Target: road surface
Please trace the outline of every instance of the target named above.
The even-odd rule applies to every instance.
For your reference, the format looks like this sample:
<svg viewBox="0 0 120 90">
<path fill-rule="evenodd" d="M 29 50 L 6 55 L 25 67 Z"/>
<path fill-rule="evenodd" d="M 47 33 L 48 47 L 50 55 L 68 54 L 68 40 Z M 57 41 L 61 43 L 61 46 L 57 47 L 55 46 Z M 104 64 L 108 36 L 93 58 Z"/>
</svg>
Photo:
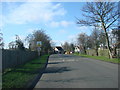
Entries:
<svg viewBox="0 0 120 90">
<path fill-rule="evenodd" d="M 118 65 L 102 61 L 85 58 L 79 56 L 69 55 L 55 54 L 50 56 L 48 64 L 46 69 L 44 73 L 38 83 L 36 84 L 35 88 L 118 88 Z"/>
</svg>

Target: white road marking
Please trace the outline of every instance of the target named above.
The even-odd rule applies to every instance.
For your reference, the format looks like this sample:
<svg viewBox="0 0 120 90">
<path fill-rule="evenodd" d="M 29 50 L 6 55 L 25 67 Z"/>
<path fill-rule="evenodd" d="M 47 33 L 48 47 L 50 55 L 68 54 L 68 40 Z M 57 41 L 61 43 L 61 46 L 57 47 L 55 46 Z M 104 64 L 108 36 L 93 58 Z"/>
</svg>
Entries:
<svg viewBox="0 0 120 90">
<path fill-rule="evenodd" d="M 66 60 L 62 59 L 64 60 L 53 60 L 48 62 L 69 62 L 80 61 L 78 60 L 70 59 L 72 60 Z"/>
</svg>

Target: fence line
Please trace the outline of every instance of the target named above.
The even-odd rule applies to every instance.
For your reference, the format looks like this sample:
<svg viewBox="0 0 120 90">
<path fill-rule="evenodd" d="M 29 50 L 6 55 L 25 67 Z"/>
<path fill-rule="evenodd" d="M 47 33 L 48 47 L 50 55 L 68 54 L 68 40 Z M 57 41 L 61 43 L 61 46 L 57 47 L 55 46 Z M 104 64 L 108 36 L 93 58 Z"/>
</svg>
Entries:
<svg viewBox="0 0 120 90">
<path fill-rule="evenodd" d="M 36 58 L 38 54 L 36 53 L 38 52 L 32 51 L 28 51 L 14 50 L 2 50 L 2 69 L 3 71 L 8 68 L 12 68 L 18 65 L 20 65 L 26 63 L 26 62 Z"/>
</svg>

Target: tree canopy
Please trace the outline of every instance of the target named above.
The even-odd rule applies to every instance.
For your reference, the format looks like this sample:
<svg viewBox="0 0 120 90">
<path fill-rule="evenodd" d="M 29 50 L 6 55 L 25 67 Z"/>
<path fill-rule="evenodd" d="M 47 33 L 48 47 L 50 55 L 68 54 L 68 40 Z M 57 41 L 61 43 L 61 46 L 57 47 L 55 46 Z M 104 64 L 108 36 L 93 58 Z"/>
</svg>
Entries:
<svg viewBox="0 0 120 90">
<path fill-rule="evenodd" d="M 114 23 L 118 20 L 119 16 L 119 13 L 117 9 L 116 8 L 118 7 L 118 3 L 110 2 L 87 2 L 87 4 L 83 7 L 82 11 L 84 12 L 83 15 L 85 18 L 86 19 L 77 19 L 77 24 L 82 25 L 93 26 L 97 24 L 98 28 L 99 27 L 104 31 L 106 40 L 107 46 L 109 50 L 109 55 L 111 59 L 112 57 L 112 53 L 110 45 L 109 40 L 108 32 L 107 32 L 110 28 L 111 27 L 116 24 L 118 23 Z"/>
<path fill-rule="evenodd" d="M 42 42 L 41 51 L 45 53 L 49 51 L 47 50 L 51 50 L 52 49 L 51 46 L 51 42 L 50 44 L 51 39 L 45 32 L 45 31 L 41 29 L 42 30 L 36 30 L 31 34 L 28 35 L 27 38 L 26 38 L 29 44 L 29 48 L 32 50 L 37 50 L 37 41 L 41 41 Z"/>
</svg>

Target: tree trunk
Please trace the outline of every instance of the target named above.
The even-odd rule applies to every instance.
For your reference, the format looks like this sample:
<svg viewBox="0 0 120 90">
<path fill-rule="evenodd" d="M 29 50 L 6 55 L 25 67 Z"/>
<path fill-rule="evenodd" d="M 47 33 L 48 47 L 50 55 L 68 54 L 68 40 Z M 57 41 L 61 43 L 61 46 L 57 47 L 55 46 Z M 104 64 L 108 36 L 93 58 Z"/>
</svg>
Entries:
<svg viewBox="0 0 120 90">
<path fill-rule="evenodd" d="M 96 56 L 98 56 L 98 49 L 95 49 L 96 53 Z"/>
<path fill-rule="evenodd" d="M 109 58 L 112 59 L 112 52 L 110 46 L 108 34 L 105 27 L 104 23 L 102 23 L 102 26 L 105 33 L 107 46 L 109 51 Z"/>
<path fill-rule="evenodd" d="M 84 50 L 84 54 L 87 54 L 85 45 L 83 48 Z"/>
<path fill-rule="evenodd" d="M 109 58 L 112 59 L 112 51 L 110 45 L 108 36 L 107 32 L 105 32 L 106 36 L 106 40 L 108 49 L 109 51 Z"/>
<path fill-rule="evenodd" d="M 116 51 L 117 47 L 115 46 L 113 49 L 113 56 L 116 57 L 117 56 L 117 52 Z"/>
<path fill-rule="evenodd" d="M 96 44 L 95 48 L 96 56 L 98 56 L 98 47 L 96 42 L 95 46 Z"/>
</svg>

